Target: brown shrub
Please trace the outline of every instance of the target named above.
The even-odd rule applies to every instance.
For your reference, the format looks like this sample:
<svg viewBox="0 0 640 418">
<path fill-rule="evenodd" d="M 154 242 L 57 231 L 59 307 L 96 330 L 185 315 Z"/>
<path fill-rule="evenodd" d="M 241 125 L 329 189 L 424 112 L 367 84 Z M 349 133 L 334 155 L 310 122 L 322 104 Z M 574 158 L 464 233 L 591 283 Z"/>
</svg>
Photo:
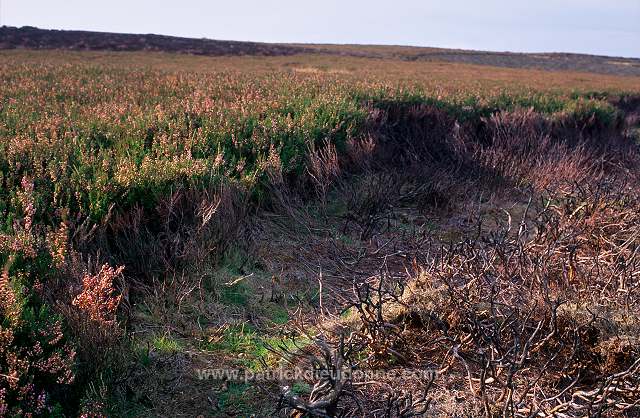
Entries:
<svg viewBox="0 0 640 418">
<path fill-rule="evenodd" d="M 199 265 L 208 260 L 215 261 L 225 252 L 230 244 L 235 243 L 235 238 L 242 232 L 247 213 L 250 209 L 248 202 L 249 195 L 241 188 L 230 184 L 209 189 L 179 188 L 166 197 L 161 199 L 154 209 L 148 209 L 138 206 L 121 214 L 114 215 L 111 221 L 103 227 L 100 234 L 90 248 L 108 255 L 113 263 L 127 266 L 128 276 L 143 283 L 150 283 L 151 279 L 167 272 L 174 272 L 180 269 Z"/>
<path fill-rule="evenodd" d="M 341 172 L 338 156 L 335 145 L 327 141 L 320 148 L 312 147 L 309 153 L 308 174 L 312 180 L 318 197 L 323 203 L 326 199 L 327 193 L 335 180 L 340 176 Z"/>
<path fill-rule="evenodd" d="M 79 351 L 80 359 L 84 362 L 83 372 L 89 374 L 98 370 L 117 355 L 120 347 L 120 342 L 123 332 L 117 319 L 117 311 L 121 301 L 124 282 L 122 274 L 124 267 L 114 268 L 105 263 L 95 274 L 85 273 L 81 280 L 80 289 L 76 291 L 71 288 L 72 298 L 69 304 L 61 300 L 58 304 L 58 309 L 64 315 L 69 328 L 75 339 Z"/>
<path fill-rule="evenodd" d="M 639 202 L 635 193 L 629 194 L 623 183 L 604 181 L 546 196 L 543 202 L 525 211 L 519 223 L 507 223 L 487 235 L 444 248 L 435 262 L 411 288 L 413 293 L 406 302 L 413 306 L 404 317 L 419 316 L 421 326 L 412 328 L 411 338 L 416 349 L 438 353 L 443 373 L 465 376 L 474 401 L 481 405 L 486 415 L 514 416 L 561 413 L 602 414 L 614 408 L 627 411 L 634 410 L 640 379 L 640 352 L 635 342 L 638 324 L 630 324 L 626 319 L 640 308 L 640 289 L 633 277 L 640 269 L 640 260 L 637 254 L 640 243 L 636 231 Z"/>
</svg>

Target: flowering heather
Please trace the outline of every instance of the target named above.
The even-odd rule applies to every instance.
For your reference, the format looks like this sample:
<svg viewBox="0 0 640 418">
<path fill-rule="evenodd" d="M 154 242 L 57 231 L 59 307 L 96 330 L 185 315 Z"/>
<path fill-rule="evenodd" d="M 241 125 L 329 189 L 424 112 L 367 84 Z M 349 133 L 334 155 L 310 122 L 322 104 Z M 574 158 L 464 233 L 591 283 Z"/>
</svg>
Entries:
<svg viewBox="0 0 640 418">
<path fill-rule="evenodd" d="M 19 299 L 24 299 L 24 295 L 17 295 L 11 284 L 6 270 L 0 280 L 0 319 L 0 371 L 0 416 L 45 416 L 50 414 L 57 405 L 58 400 L 52 397 L 50 391 L 72 384 L 74 380 L 73 368 L 75 355 L 74 349 L 66 343 L 61 322 L 50 318 L 50 314 L 43 308 L 35 312 L 27 306 Z"/>
<path fill-rule="evenodd" d="M 68 210 L 70 218 L 88 216 L 95 221 L 102 220 L 114 203 L 117 210 L 136 204 L 151 206 L 175 184 L 202 186 L 227 176 L 252 185 L 260 176 L 260 166 L 273 149 L 280 155 L 285 174 L 302 173 L 309 146 L 331 140 L 339 146 L 361 131 L 370 106 L 394 100 L 430 102 L 469 118 L 484 116 L 496 108 L 531 107 L 543 112 L 557 115 L 595 112 L 607 121 L 615 117 L 615 111 L 604 101 L 572 97 L 571 92 L 542 93 L 526 86 L 506 87 L 488 83 L 464 89 L 454 87 L 442 88 L 429 81 L 404 83 L 398 80 L 358 79 L 343 74 L 291 72 L 276 73 L 224 71 L 203 74 L 183 71 L 167 72 L 145 69 L 125 69 L 85 65 L 4 64 L 0 78 L 2 107 L 0 111 L 1 162 L 6 186 L 2 191 L 4 231 L 12 230 L 10 221 L 20 204 L 26 214 L 24 227 L 28 230 L 31 220 L 58 226 L 60 209 Z M 35 191 L 34 200 L 28 204 L 19 193 L 31 182 Z"/>
<path fill-rule="evenodd" d="M 111 324 L 115 322 L 116 312 L 122 296 L 118 295 L 114 287 L 114 280 L 123 273 L 124 267 L 114 268 L 108 265 L 104 265 L 96 275 L 92 275 L 86 274 L 82 280 L 82 290 L 78 296 L 71 303 L 82 311 L 93 321 L 102 322 L 107 324 Z"/>
</svg>

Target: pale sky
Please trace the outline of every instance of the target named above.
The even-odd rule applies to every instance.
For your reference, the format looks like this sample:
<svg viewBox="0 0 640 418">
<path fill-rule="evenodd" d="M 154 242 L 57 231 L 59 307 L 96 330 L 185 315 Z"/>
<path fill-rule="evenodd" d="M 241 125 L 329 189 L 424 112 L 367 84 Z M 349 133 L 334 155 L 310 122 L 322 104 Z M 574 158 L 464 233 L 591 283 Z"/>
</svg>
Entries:
<svg viewBox="0 0 640 418">
<path fill-rule="evenodd" d="M 499 51 L 538 52 L 575 52 L 640 58 L 640 0 L 386 0 L 321 0 L 317 1 L 293 0 L 234 0 L 228 1 L 178 0 L 1 0 L 0 24 L 14 26 L 28 25 L 52 29 L 75 29 L 132 33 L 152 33 L 202 38 L 275 42 L 386 44 L 444 47 Z"/>
</svg>

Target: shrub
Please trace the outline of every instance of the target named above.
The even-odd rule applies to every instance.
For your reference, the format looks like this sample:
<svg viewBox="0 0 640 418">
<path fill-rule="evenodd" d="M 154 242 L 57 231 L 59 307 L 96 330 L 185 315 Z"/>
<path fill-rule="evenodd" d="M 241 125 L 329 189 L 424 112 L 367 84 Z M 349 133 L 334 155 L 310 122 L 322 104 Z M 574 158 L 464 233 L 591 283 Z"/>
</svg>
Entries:
<svg viewBox="0 0 640 418">
<path fill-rule="evenodd" d="M 66 341 L 63 332 L 62 322 L 53 315 L 46 306 L 35 301 L 36 297 L 16 290 L 16 282 L 10 278 L 6 268 L 0 279 L 0 362 L 0 416 L 48 416 L 61 409 L 63 400 L 62 392 L 75 381 L 73 368 L 75 357 L 75 351 Z"/>
</svg>

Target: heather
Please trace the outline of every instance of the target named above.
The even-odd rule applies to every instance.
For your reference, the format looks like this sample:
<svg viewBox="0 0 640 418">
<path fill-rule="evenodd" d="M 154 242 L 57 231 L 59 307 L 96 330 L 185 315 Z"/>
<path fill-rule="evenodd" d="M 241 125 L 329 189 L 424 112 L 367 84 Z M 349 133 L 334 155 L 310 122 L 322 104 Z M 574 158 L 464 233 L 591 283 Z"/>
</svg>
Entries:
<svg viewBox="0 0 640 418">
<path fill-rule="evenodd" d="M 638 368 L 637 323 L 623 320 L 637 310 L 637 143 L 636 83 L 624 91 L 625 78 L 601 89 L 560 80 L 552 90 L 519 80 L 446 82 L 431 80 L 410 64 L 388 77 L 372 66 L 368 77 L 344 71 L 264 69 L 247 57 L 244 67 L 210 61 L 215 68 L 163 67 L 126 62 L 58 64 L 44 53 L 41 57 L 3 58 L 0 77 L 1 262 L 0 415 L 120 415 L 124 409 L 151 410 L 145 399 L 158 391 L 138 383 L 170 361 L 169 373 L 194 374 L 185 364 L 188 350 L 231 367 L 275 367 L 286 357 L 314 358 L 325 367 L 391 368 L 417 364 L 440 367 L 445 381 L 414 383 L 401 393 L 357 388 L 356 382 L 297 382 L 319 390 L 295 395 L 280 387 L 265 387 L 263 393 L 275 393 L 274 410 L 322 416 L 357 415 L 358 402 L 384 392 L 389 405 L 375 405 L 380 416 L 415 416 L 432 411 L 514 416 L 553 411 L 601 413 L 620 407 L 633 412 Z M 242 414 L 257 406 L 237 400 L 248 387 L 238 385 L 224 392 L 216 410 Z M 464 404 L 451 407 L 454 391 L 471 386 Z M 446 386 L 445 400 L 428 397 L 433 384 Z M 593 314 L 585 304 L 596 295 L 606 298 Z M 145 395 L 117 392 L 122 384 Z"/>
<path fill-rule="evenodd" d="M 18 210 L 12 197 L 25 175 L 36 182 L 37 218 L 51 225 L 60 221 L 60 209 L 69 211 L 68 217 L 89 216 L 94 221 L 101 221 L 114 203 L 119 210 L 137 204 L 151 206 L 172 187 L 179 183 L 200 188 L 224 178 L 236 179 L 252 187 L 260 180 L 261 168 L 272 152 L 281 158 L 285 175 L 301 173 L 309 146 L 328 140 L 343 148 L 347 139 L 358 135 L 362 130 L 368 109 L 399 101 L 432 104 L 463 120 L 476 121 L 498 110 L 529 108 L 556 118 L 588 118 L 595 115 L 600 124 L 615 125 L 617 116 L 615 108 L 603 100 L 521 93 L 511 96 L 504 92 L 452 92 L 435 98 L 429 93 L 391 86 L 343 81 L 336 77 L 286 75 L 278 74 L 255 77 L 250 74 L 226 73 L 205 76 L 186 73 L 170 74 L 148 71 L 128 71 L 76 66 L 53 67 L 39 66 L 3 70 L 2 134 L 3 138 L 3 174 L 7 187 L 3 189 L 4 225 L 9 231 L 12 217 Z"/>
</svg>

